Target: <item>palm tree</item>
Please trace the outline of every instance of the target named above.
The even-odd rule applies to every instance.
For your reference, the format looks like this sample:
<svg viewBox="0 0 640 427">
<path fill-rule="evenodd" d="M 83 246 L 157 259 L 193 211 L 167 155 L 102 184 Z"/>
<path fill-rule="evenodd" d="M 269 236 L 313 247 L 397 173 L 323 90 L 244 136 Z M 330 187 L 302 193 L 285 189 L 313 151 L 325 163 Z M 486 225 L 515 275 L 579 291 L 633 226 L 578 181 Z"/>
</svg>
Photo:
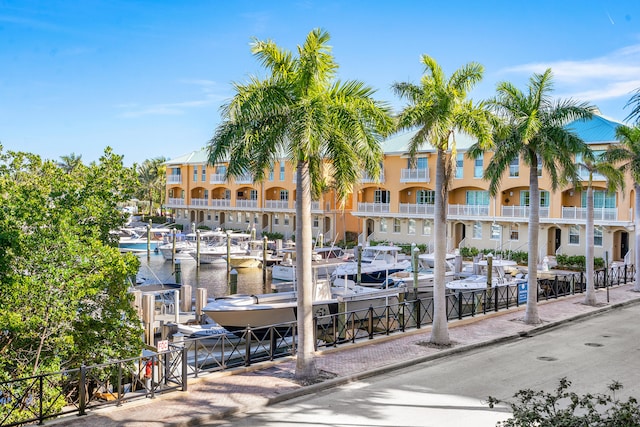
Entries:
<svg viewBox="0 0 640 427">
<path fill-rule="evenodd" d="M 636 273 L 635 284 L 633 290 L 640 293 L 640 191 L 640 127 L 619 126 L 616 131 L 616 135 L 621 144 L 610 147 L 604 154 L 604 158 L 608 162 L 619 165 L 620 170 L 631 175 L 633 181 L 635 197 L 634 219 L 635 225 L 635 261 Z"/>
<path fill-rule="evenodd" d="M 586 249 L 585 253 L 586 263 L 586 291 L 584 304 L 595 306 L 597 302 L 595 289 L 594 266 L 594 205 L 593 174 L 600 174 L 607 178 L 607 191 L 611 193 L 616 191 L 619 188 L 624 190 L 624 175 L 622 171 L 610 163 L 604 161 L 590 150 L 582 155 L 582 162 L 578 165 L 588 172 L 586 195 Z"/>
<path fill-rule="evenodd" d="M 310 208 L 312 197 L 319 197 L 325 176 L 331 175 L 334 193 L 341 200 L 345 200 L 363 170 L 375 177 L 379 176 L 382 153 L 379 142 L 393 127 L 389 106 L 371 99 L 374 91 L 358 81 L 335 82 L 337 67 L 328 44 L 330 37 L 326 30 L 314 29 L 307 36 L 304 44 L 297 49 L 298 56 L 277 46 L 273 41 L 253 41 L 252 53 L 270 73 L 263 81 L 253 77 L 247 84 L 234 84 L 236 95 L 222 108 L 223 122 L 218 127 L 208 146 L 210 164 L 228 160 L 227 176 L 231 177 L 250 172 L 256 181 L 264 180 L 265 172 L 283 156 L 296 165 L 296 281 L 298 285 L 297 322 L 300 337 L 296 362 L 296 378 L 307 381 L 318 376 L 314 355 L 314 343 L 312 301 L 312 241 Z"/>
<path fill-rule="evenodd" d="M 140 183 L 140 191 L 139 193 L 149 201 L 149 215 L 152 215 L 153 209 L 153 201 L 155 196 L 158 196 L 161 205 L 164 195 L 164 189 L 166 185 L 166 166 L 164 163 L 168 160 L 163 157 L 158 157 L 151 159 L 146 159 L 142 164 L 137 167 L 138 178 Z"/>
<path fill-rule="evenodd" d="M 636 89 L 634 94 L 625 105 L 625 108 L 630 106 L 633 107 L 631 112 L 629 114 L 625 119 L 625 121 L 631 120 L 635 119 L 635 124 L 640 126 L 640 88 Z"/>
<path fill-rule="evenodd" d="M 489 192 L 494 198 L 500 187 L 500 183 L 513 160 L 520 158 L 529 168 L 529 200 L 530 206 L 528 223 L 528 278 L 529 282 L 524 322 L 530 324 L 540 324 L 537 303 L 537 278 L 540 195 L 538 179 L 543 170 L 549 175 L 553 192 L 570 181 L 578 182 L 578 169 L 573 159 L 575 154 L 587 152 L 588 147 L 578 136 L 565 127 L 569 123 L 576 120 L 583 120 L 591 118 L 595 108 L 584 103 L 578 103 L 572 100 L 552 100 L 549 94 L 552 89 L 552 71 L 548 69 L 542 74 L 534 74 L 530 79 L 526 94 L 507 82 L 498 83 L 496 97 L 489 102 L 502 122 L 496 129 L 494 155 L 485 170 L 484 176 L 489 182 Z M 469 151 L 469 155 L 475 157 L 484 151 L 476 144 Z"/>
<path fill-rule="evenodd" d="M 77 155 L 74 153 L 69 154 L 71 155 L 66 155 L 60 156 L 60 161 L 56 164 L 67 173 L 71 172 L 77 167 L 82 164 L 82 155 Z"/>
<path fill-rule="evenodd" d="M 425 143 L 429 143 L 437 150 L 434 216 L 435 245 L 434 252 L 434 314 L 431 338 L 432 343 L 444 345 L 450 344 L 446 308 L 445 281 L 447 206 L 448 190 L 452 176 L 452 152 L 456 153 L 455 136 L 460 130 L 478 138 L 480 146 L 487 148 L 492 142 L 489 115 L 483 104 L 475 104 L 467 98 L 467 94 L 482 78 L 483 68 L 480 64 L 470 63 L 457 70 L 447 79 L 441 68 L 434 59 L 427 55 L 421 55 L 421 61 L 426 70 L 419 85 L 408 83 L 394 83 L 392 87 L 397 95 L 409 102 L 400 113 L 398 119 L 399 130 L 418 129 L 409 144 L 410 157 L 414 157 L 416 153 Z"/>
</svg>

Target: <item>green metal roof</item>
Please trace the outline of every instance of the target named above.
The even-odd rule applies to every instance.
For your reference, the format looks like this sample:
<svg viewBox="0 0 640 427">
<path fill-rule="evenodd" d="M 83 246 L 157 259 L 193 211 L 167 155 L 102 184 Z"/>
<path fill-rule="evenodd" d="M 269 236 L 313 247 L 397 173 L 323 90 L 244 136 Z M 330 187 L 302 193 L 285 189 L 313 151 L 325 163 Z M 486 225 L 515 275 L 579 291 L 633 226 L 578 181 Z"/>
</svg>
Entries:
<svg viewBox="0 0 640 427">
<path fill-rule="evenodd" d="M 207 159 L 207 149 L 202 149 L 200 150 L 191 152 L 180 156 L 165 162 L 166 165 L 172 165 L 195 164 L 206 164 L 208 160 Z"/>
</svg>

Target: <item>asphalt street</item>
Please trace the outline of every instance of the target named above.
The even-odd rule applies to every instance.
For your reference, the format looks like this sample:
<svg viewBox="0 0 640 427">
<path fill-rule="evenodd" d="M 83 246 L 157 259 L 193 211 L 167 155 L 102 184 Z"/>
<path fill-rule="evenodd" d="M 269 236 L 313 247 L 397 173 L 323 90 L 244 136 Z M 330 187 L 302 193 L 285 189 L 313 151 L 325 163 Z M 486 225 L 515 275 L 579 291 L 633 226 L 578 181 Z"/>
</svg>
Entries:
<svg viewBox="0 0 640 427">
<path fill-rule="evenodd" d="M 507 400 L 517 391 L 524 388 L 553 391 L 561 377 L 566 377 L 573 383 L 572 390 L 580 394 L 607 392 L 607 385 L 615 380 L 621 382 L 625 388 L 615 395 L 625 398 L 630 395 L 640 397 L 640 330 L 637 319 L 640 319 L 640 304 L 634 304 L 577 322 L 567 323 L 543 333 L 420 364 L 280 403 L 272 406 L 251 411 L 246 416 L 203 424 L 209 426 L 256 426 L 279 427 L 302 426 L 308 427 L 345 426 L 351 427 L 370 426 L 419 427 L 436 426 L 495 426 L 497 421 L 508 418 L 509 414 L 506 408 L 489 409 L 486 403 L 488 395 Z"/>
</svg>

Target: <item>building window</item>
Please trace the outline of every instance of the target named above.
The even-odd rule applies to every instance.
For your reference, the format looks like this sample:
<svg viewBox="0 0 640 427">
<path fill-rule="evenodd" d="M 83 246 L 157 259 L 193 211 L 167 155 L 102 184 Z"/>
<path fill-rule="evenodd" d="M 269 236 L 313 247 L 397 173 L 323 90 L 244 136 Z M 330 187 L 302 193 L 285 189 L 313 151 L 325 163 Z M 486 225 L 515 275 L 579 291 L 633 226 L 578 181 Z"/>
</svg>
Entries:
<svg viewBox="0 0 640 427">
<path fill-rule="evenodd" d="M 541 177 L 542 175 L 542 160 L 539 156 L 538 159 L 537 168 L 538 176 Z"/>
<path fill-rule="evenodd" d="M 279 225 L 279 214 L 274 214 L 273 217 L 273 221 L 274 225 Z"/>
<path fill-rule="evenodd" d="M 274 172 L 275 166 L 273 165 L 271 165 L 271 167 L 269 171 L 268 178 L 269 181 L 273 181 L 274 179 Z"/>
<path fill-rule="evenodd" d="M 519 240 L 519 228 L 518 224 L 511 224 L 510 227 L 510 237 L 509 235 L 510 240 L 515 241 Z"/>
<path fill-rule="evenodd" d="M 201 168 L 201 180 L 202 182 L 206 182 L 206 166 L 203 165 Z"/>
<path fill-rule="evenodd" d="M 408 234 L 416 234 L 416 232 L 415 219 L 409 219 L 408 222 Z"/>
<path fill-rule="evenodd" d="M 318 228 L 319 226 L 319 217 L 316 215 L 314 215 L 313 218 L 313 222 L 312 227 L 314 228 Z"/>
<path fill-rule="evenodd" d="M 425 157 L 419 157 L 412 160 L 413 159 L 408 159 L 408 168 L 411 169 L 417 169 L 424 170 L 428 168 L 428 164 L 427 160 L 429 160 Z"/>
<path fill-rule="evenodd" d="M 197 182 L 198 174 L 198 166 L 194 166 L 193 173 L 193 181 L 196 182 Z"/>
<path fill-rule="evenodd" d="M 211 221 L 211 214 L 209 213 L 207 213 L 207 221 Z"/>
<path fill-rule="evenodd" d="M 569 244 L 573 244 L 577 245 L 579 244 L 580 236 L 580 231 L 579 226 L 575 225 L 571 225 L 569 229 Z"/>
<path fill-rule="evenodd" d="M 251 217 L 249 213 L 247 213 L 249 212 L 245 213 L 245 223 L 249 224 L 251 221 Z"/>
<path fill-rule="evenodd" d="M 237 214 L 237 223 L 241 223 L 242 221 L 242 214 L 243 213 L 239 212 Z"/>
<path fill-rule="evenodd" d="M 594 204 L 594 209 L 611 208 L 616 208 L 616 193 L 609 193 L 603 190 L 593 190 Z M 584 209 L 586 206 L 586 191 L 581 192 L 581 205 Z"/>
<path fill-rule="evenodd" d="M 431 205 L 435 204 L 435 191 L 431 190 L 417 190 L 416 193 L 416 203 L 419 204 L 427 204 Z"/>
<path fill-rule="evenodd" d="M 473 239 L 482 239 L 482 223 L 478 221 L 477 221 L 473 223 Z"/>
<path fill-rule="evenodd" d="M 168 196 L 170 198 L 174 198 L 174 189 L 169 189 Z"/>
<path fill-rule="evenodd" d="M 483 191 L 471 190 L 466 192 L 466 205 L 483 206 L 489 206 L 489 191 Z"/>
<path fill-rule="evenodd" d="M 216 168 L 216 173 L 223 176 L 226 175 L 227 167 L 224 165 L 218 165 Z"/>
<path fill-rule="evenodd" d="M 181 197 L 179 198 L 184 199 L 185 197 L 185 190 L 181 190 Z"/>
<path fill-rule="evenodd" d="M 595 226 L 597 227 L 594 227 L 594 246 L 602 247 L 603 245 L 603 228 L 599 226 Z"/>
<path fill-rule="evenodd" d="M 530 206 L 530 190 L 522 190 L 520 193 L 520 206 Z M 550 193 L 547 191 L 540 191 L 540 207 L 549 207 L 550 201 Z"/>
<path fill-rule="evenodd" d="M 208 200 L 209 196 L 209 190 L 205 189 L 204 192 L 204 199 L 207 200 Z"/>
<path fill-rule="evenodd" d="M 432 222 L 428 220 L 423 220 L 422 229 L 422 234 L 425 235 L 431 235 L 432 233 Z"/>
<path fill-rule="evenodd" d="M 512 177 L 519 177 L 519 157 L 514 157 L 516 158 L 512 159 L 509 165 L 509 176 Z"/>
<path fill-rule="evenodd" d="M 286 226 L 290 225 L 289 224 L 290 219 L 289 214 L 284 214 L 284 225 Z"/>
<path fill-rule="evenodd" d="M 400 233 L 401 229 L 401 226 L 400 221 L 398 218 L 394 218 L 393 223 L 393 232 L 396 233 Z"/>
<path fill-rule="evenodd" d="M 374 195 L 374 202 L 377 203 L 385 203 L 385 204 L 390 202 L 390 192 L 386 190 L 375 190 Z"/>
<path fill-rule="evenodd" d="M 484 170 L 483 163 L 483 155 L 479 155 L 475 160 L 474 167 L 474 178 L 482 178 Z"/>
<path fill-rule="evenodd" d="M 289 194 L 288 190 L 280 190 L 280 200 L 283 201 L 288 201 L 289 199 Z"/>
<path fill-rule="evenodd" d="M 219 222 L 219 214 L 220 213 L 216 212 L 214 214 L 214 220 L 215 222 Z"/>
<path fill-rule="evenodd" d="M 285 177 L 285 163 L 284 161 L 280 161 L 280 181 L 284 181 Z"/>
<path fill-rule="evenodd" d="M 456 165 L 455 178 L 458 179 L 463 179 L 463 175 L 464 153 L 457 153 L 456 156 Z"/>
<path fill-rule="evenodd" d="M 250 200 L 254 200 L 254 201 L 258 199 L 258 194 L 257 190 L 250 190 Z"/>
<path fill-rule="evenodd" d="M 387 232 L 387 219 L 385 218 L 381 218 L 380 220 L 379 229 L 380 227 L 380 232 Z"/>
<path fill-rule="evenodd" d="M 501 240 L 501 227 L 499 224 L 493 223 L 492 222 L 491 229 L 491 240 Z"/>
</svg>

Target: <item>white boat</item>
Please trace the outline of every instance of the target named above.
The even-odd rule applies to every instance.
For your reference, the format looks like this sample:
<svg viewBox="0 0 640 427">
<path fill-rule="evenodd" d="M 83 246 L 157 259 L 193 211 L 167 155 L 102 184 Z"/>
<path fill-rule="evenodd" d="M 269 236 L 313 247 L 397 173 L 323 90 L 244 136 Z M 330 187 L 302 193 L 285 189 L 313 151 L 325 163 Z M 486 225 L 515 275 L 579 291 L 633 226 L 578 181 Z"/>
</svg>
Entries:
<svg viewBox="0 0 640 427">
<path fill-rule="evenodd" d="M 281 325 L 278 329 L 283 333 L 287 333 L 290 329 L 292 323 L 296 321 L 297 309 L 297 291 L 252 295 L 234 295 L 218 298 L 204 307 L 203 312 L 210 318 L 225 329 L 231 332 L 242 332 L 248 327 L 259 330 L 263 329 L 262 333 L 266 333 L 266 327 L 270 326 Z M 404 288 L 388 289 L 377 289 L 356 285 L 351 281 L 336 281 L 343 286 L 332 286 L 328 280 L 316 281 L 316 290 L 313 300 L 313 310 L 315 316 L 324 316 L 338 313 L 341 305 L 344 311 L 368 310 L 372 306 L 382 306 L 397 302 L 399 293 L 404 293 Z M 319 324 L 329 323 L 332 319 L 325 317 L 320 317 Z"/>
<path fill-rule="evenodd" d="M 247 242 L 247 248 L 244 253 L 232 254 L 230 258 L 230 265 L 234 268 L 257 268 L 262 266 L 263 261 L 265 261 L 264 244 L 264 240 L 252 240 Z M 270 249 L 267 249 L 266 260 L 267 265 L 271 265 L 282 260 L 282 257 L 275 256 Z M 275 242 L 270 243 L 275 247 Z"/>
<path fill-rule="evenodd" d="M 194 232 L 186 234 L 176 234 L 175 251 L 174 256 L 174 249 L 173 234 L 165 236 L 164 243 L 158 246 L 158 249 L 163 256 L 165 260 L 180 259 L 194 259 L 190 252 L 196 252 L 198 245 L 197 240 L 198 234 Z M 200 249 L 204 248 L 209 245 L 215 245 L 225 241 L 227 234 L 219 230 L 202 230 L 200 233 Z"/>
<path fill-rule="evenodd" d="M 348 256 L 342 248 L 332 247 L 314 248 L 312 256 L 312 260 L 313 276 L 317 278 L 323 278 L 330 277 L 333 272 L 338 265 L 344 263 Z M 282 251 L 283 256 L 281 262 L 272 266 L 272 279 L 286 281 L 295 281 L 295 275 L 296 260 L 295 255 L 295 249 L 286 249 Z"/>
<path fill-rule="evenodd" d="M 417 290 L 423 292 L 433 290 L 434 280 L 434 253 L 420 254 L 418 258 Z M 410 290 L 416 287 L 413 265 L 407 268 L 407 269 L 390 274 L 389 276 L 393 281 L 393 286 L 404 285 Z M 451 254 L 447 254 L 445 258 L 445 284 L 455 279 L 454 263 L 455 255 Z"/>
<path fill-rule="evenodd" d="M 152 228 L 150 234 L 150 238 L 147 237 L 147 229 L 143 227 L 127 228 L 129 227 L 121 229 L 122 235 L 120 238 L 118 246 L 121 251 L 126 252 L 143 252 L 147 250 L 148 246 L 150 250 L 155 251 L 163 242 L 166 235 L 170 234 L 172 230 L 170 228 L 160 227 Z"/>
<path fill-rule="evenodd" d="M 230 239 L 230 246 L 229 251 L 231 255 L 242 254 L 246 253 L 247 249 L 247 242 L 251 239 L 251 235 L 247 233 L 228 233 L 230 234 L 223 233 L 225 235 L 223 240 L 207 245 L 199 250 L 200 260 L 200 264 L 211 264 L 215 265 L 226 266 L 227 262 L 226 258 L 227 254 L 227 239 Z M 194 259 L 197 257 L 197 253 L 194 251 L 189 253 Z"/>
<path fill-rule="evenodd" d="M 400 255 L 401 247 L 395 246 L 375 245 L 377 246 L 366 246 L 362 248 L 360 274 L 361 278 L 360 283 L 366 286 L 378 286 L 389 281 L 389 275 L 399 271 L 405 270 L 411 266 L 411 261 L 408 259 L 400 259 Z M 349 280 L 357 281 L 358 267 L 357 255 L 354 261 L 348 262 L 337 266 L 331 275 L 332 279 L 341 278 L 345 278 Z"/>
<path fill-rule="evenodd" d="M 521 272 L 514 275 L 507 273 L 506 269 L 517 271 L 517 262 L 509 260 L 501 260 L 497 259 L 492 261 L 491 287 L 516 285 L 527 281 L 526 277 Z M 484 269 L 483 274 L 470 275 L 461 279 L 451 281 L 446 284 L 447 289 L 455 292 L 487 289 L 488 285 L 488 276 L 487 272 L 488 264 L 487 260 L 482 260 L 477 263 Z"/>
</svg>

